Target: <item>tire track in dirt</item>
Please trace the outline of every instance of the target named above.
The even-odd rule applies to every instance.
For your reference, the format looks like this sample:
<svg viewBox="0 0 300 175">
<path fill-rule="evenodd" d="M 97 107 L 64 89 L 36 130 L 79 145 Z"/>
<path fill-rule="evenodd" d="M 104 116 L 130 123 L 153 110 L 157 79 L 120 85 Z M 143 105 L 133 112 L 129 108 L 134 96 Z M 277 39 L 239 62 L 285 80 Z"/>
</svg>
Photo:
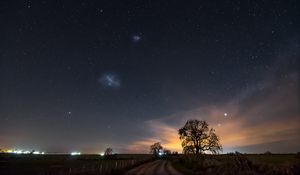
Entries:
<svg viewBox="0 0 300 175">
<path fill-rule="evenodd" d="M 183 174 L 174 169 L 170 161 L 164 160 L 155 160 L 157 161 L 147 163 L 139 166 L 135 168 L 128 171 L 125 175 L 181 175 Z"/>
<path fill-rule="evenodd" d="M 159 160 L 156 161 L 147 163 L 139 166 L 130 170 L 126 173 L 124 174 L 127 175 L 137 175 L 135 174 L 142 175 L 152 175 L 155 170 L 159 165 L 160 164 Z"/>
</svg>

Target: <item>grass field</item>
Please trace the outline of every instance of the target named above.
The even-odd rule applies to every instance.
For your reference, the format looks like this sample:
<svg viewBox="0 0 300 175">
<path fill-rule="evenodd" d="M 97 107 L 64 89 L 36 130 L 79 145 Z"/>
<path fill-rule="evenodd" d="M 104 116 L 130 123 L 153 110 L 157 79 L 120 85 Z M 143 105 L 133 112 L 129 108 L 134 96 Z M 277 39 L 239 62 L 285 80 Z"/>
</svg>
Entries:
<svg viewBox="0 0 300 175">
<path fill-rule="evenodd" d="M 129 169 L 149 161 L 153 160 L 152 155 L 146 154 L 121 154 L 109 157 L 105 157 L 98 155 L 80 155 L 76 156 L 66 155 L 27 155 L 5 154 L 0 154 L 0 175 L 18 175 L 37 174 L 41 175 L 78 174 L 121 174 Z M 300 159 L 299 155 L 293 154 L 224 154 L 220 155 L 203 155 L 196 158 L 191 155 L 173 155 L 161 158 L 168 159 L 172 161 L 175 168 L 185 174 L 273 174 L 295 174 L 299 173 Z"/>
<path fill-rule="evenodd" d="M 245 157 L 254 163 L 263 164 L 276 165 L 281 166 L 297 164 L 299 163 L 300 165 L 300 160 L 298 156 L 295 154 L 243 154 L 244 158 Z M 224 162 L 225 161 L 233 161 L 233 160 L 235 156 L 233 155 L 229 155 L 223 154 L 221 155 L 214 155 L 213 157 L 217 160 Z"/>
<path fill-rule="evenodd" d="M 146 154 L 124 154 L 116 155 L 109 157 L 105 157 L 98 155 L 80 155 L 76 156 L 66 155 L 27 155 L 5 154 L 0 154 L 0 175 L 9 174 L 69 174 L 110 174 L 123 171 L 133 167 L 150 160 L 153 156 Z"/>
<path fill-rule="evenodd" d="M 176 169 L 186 174 L 271 174 L 273 175 L 278 174 L 291 175 L 296 174 L 300 174 L 300 159 L 299 155 L 295 154 L 223 154 L 221 155 L 203 155 L 197 158 L 192 155 L 183 155 L 176 158 L 172 158 L 173 164 Z"/>
<path fill-rule="evenodd" d="M 246 157 L 250 160 L 256 163 L 263 163 L 275 165 L 281 166 L 297 164 L 300 164 L 300 157 L 295 154 L 247 154 Z"/>
</svg>

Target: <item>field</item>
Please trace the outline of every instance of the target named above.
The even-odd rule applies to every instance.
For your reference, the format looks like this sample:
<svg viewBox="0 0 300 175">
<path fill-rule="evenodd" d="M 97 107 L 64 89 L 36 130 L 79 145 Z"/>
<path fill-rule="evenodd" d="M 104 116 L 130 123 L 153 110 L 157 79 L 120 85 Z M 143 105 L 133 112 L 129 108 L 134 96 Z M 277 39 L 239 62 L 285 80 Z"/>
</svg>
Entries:
<svg viewBox="0 0 300 175">
<path fill-rule="evenodd" d="M 300 163 L 299 155 L 298 157 L 294 154 L 269 154 L 271 155 L 265 154 L 247 154 L 246 157 L 250 160 L 257 163 L 264 163 L 273 165 L 284 166 L 292 165 L 296 163 Z"/>
<path fill-rule="evenodd" d="M 136 166 L 146 162 L 152 159 L 152 155 L 138 154 L 130 154 L 114 155 L 106 158 L 99 155 L 80 155 L 76 156 L 66 155 L 26 155 L 4 154 L 0 154 L 0 174 L 3 175 L 9 174 L 14 175 L 20 174 L 25 175 L 34 174 L 45 175 L 84 174 L 120 174 L 128 169 Z"/>
<path fill-rule="evenodd" d="M 244 154 L 237 153 L 233 154 L 211 155 L 207 155 L 196 158 L 193 156 L 182 156 L 176 159 L 172 159 L 174 167 L 185 174 L 273 174 L 271 175 L 280 174 L 284 174 L 289 175 L 296 174 L 300 174 L 300 159 L 299 155 L 295 154 Z"/>
<path fill-rule="evenodd" d="M 160 160 L 155 160 L 152 155 L 146 154 L 122 154 L 109 157 L 102 157 L 98 155 L 80 155 L 76 156 L 64 155 L 26 155 L 0 154 L 0 175 L 25 175 L 29 174 L 50 175 L 70 175 L 87 174 L 91 175 L 102 174 L 122 174 L 126 172 L 132 172 L 126 174 L 157 174 L 159 171 L 159 174 L 211 174 L 273 174 L 271 175 L 282 174 L 291 175 L 300 173 L 300 159 L 299 155 L 293 154 L 236 154 L 208 155 L 196 157 L 192 155 L 174 155 L 159 157 Z"/>
</svg>

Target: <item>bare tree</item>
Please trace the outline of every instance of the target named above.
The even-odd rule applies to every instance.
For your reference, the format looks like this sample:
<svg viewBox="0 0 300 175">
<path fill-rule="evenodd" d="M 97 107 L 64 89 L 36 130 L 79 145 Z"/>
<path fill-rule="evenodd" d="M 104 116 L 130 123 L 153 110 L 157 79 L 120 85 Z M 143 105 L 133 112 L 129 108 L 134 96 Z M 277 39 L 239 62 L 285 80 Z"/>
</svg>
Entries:
<svg viewBox="0 0 300 175">
<path fill-rule="evenodd" d="M 107 147 L 104 153 L 104 155 L 108 156 L 106 155 L 112 155 L 113 151 L 113 149 L 109 147 L 108 149 Z"/>
<path fill-rule="evenodd" d="M 150 146 L 150 153 L 155 154 L 153 155 L 158 155 L 159 153 L 163 148 L 159 142 L 158 142 L 154 143 L 154 144 Z"/>
<path fill-rule="evenodd" d="M 196 155 L 201 154 L 205 152 L 205 151 L 209 151 L 212 153 L 219 153 L 219 151 L 222 151 L 222 146 L 221 146 L 219 137 L 215 134 L 215 130 L 213 128 L 209 129 L 207 124 L 206 121 L 192 120 L 188 120 L 186 123 L 178 132 L 180 136 L 180 140 L 182 141 L 183 153 L 188 154 L 186 153 L 198 154 Z"/>
</svg>

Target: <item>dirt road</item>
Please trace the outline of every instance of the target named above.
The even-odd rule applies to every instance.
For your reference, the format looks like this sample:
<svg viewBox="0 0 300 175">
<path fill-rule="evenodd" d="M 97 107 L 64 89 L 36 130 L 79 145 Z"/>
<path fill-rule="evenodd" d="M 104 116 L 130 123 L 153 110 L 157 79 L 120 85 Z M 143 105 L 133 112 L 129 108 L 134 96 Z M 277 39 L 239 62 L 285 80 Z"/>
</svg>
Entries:
<svg viewBox="0 0 300 175">
<path fill-rule="evenodd" d="M 171 162 L 166 160 L 155 160 L 157 161 L 150 162 L 137 167 L 128 171 L 125 175 L 182 175 L 182 174 L 173 168 Z"/>
</svg>

